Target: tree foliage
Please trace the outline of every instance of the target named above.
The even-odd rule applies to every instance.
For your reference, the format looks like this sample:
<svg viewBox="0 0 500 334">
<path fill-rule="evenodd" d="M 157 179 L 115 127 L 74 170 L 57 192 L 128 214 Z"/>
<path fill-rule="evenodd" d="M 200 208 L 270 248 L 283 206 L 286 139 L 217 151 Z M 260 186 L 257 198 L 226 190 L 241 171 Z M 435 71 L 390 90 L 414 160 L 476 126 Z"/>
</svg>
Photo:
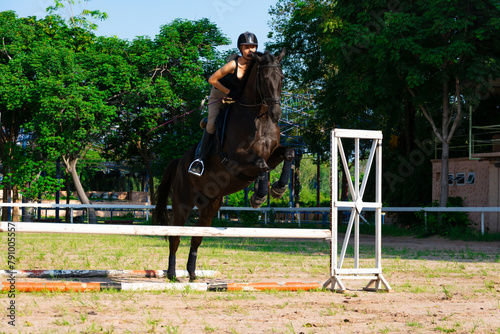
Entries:
<svg viewBox="0 0 500 334">
<path fill-rule="evenodd" d="M 107 157 L 119 162 L 142 162 L 148 170 L 151 181 L 158 172 L 152 168 L 153 164 L 180 155 L 202 135 L 198 125 L 201 115 L 200 111 L 182 119 L 181 115 L 197 109 L 208 92 L 207 78 L 212 70 L 220 65 L 222 57 L 214 47 L 228 43 L 216 25 L 205 19 L 190 21 L 179 19 L 163 26 L 155 39 L 140 37 L 130 42 L 121 39 L 95 36 L 90 18 L 104 19 L 105 13 L 83 10 L 80 15 L 74 12 L 75 1 L 56 1 L 54 6 L 47 8 L 52 14 L 66 10 L 67 20 L 57 15 L 49 15 L 44 18 L 18 18 L 13 11 L 0 13 L 0 105 L 1 117 L 0 150 L 5 185 L 18 187 L 26 198 L 34 198 L 41 193 L 57 189 L 61 184 L 49 177 L 41 178 L 41 171 L 47 168 L 47 162 L 53 162 L 60 156 L 72 179 L 82 203 L 90 203 L 80 181 L 77 164 L 91 150 L 106 151 Z M 157 127 L 170 120 L 176 120 L 167 126 Z M 154 183 L 150 181 L 150 191 L 154 196 Z M 19 137 L 24 137 L 24 146 L 19 146 Z"/>
<path fill-rule="evenodd" d="M 129 161 L 139 157 L 146 167 L 150 176 L 156 175 L 154 165 L 161 161 L 165 162 L 180 155 L 197 141 L 201 133 L 198 125 L 201 113 L 193 113 L 186 117 L 181 116 L 199 108 L 201 102 L 208 94 L 207 73 L 205 69 L 210 67 L 210 63 L 218 61 L 215 46 L 227 44 L 228 40 L 224 37 L 216 26 L 207 19 L 192 21 L 178 19 L 161 27 L 160 32 L 154 40 L 144 37 L 137 38 L 123 47 L 122 56 L 127 63 L 131 84 L 110 102 L 117 107 L 118 118 L 113 129 L 106 138 L 106 153 L 115 160 Z M 153 178 L 150 177 L 150 189 L 154 190 Z M 151 201 L 155 203 L 154 191 L 151 191 Z M 167 126 L 161 125 L 171 121 Z"/>
<path fill-rule="evenodd" d="M 326 132 L 334 126 L 367 129 L 383 129 L 386 138 L 393 138 L 390 162 L 399 162 L 395 158 L 401 156 L 408 161 L 411 154 L 420 148 L 417 144 L 429 139 L 429 129 L 442 144 L 442 165 L 447 168 L 449 142 L 465 116 L 462 110 L 465 104 L 476 105 L 488 81 L 499 76 L 498 55 L 499 4 L 495 1 L 485 0 L 471 2 L 457 1 L 391 1 L 371 0 L 359 1 L 281 0 L 270 12 L 275 15 L 276 47 L 283 45 L 293 49 L 290 60 L 298 63 L 291 66 L 297 85 L 318 87 L 317 98 L 320 109 L 307 139 L 316 145 L 322 138 L 326 149 Z M 394 163 L 393 167 L 397 180 L 407 182 L 413 179 L 398 172 L 402 163 Z M 385 189 L 389 190 L 394 183 L 385 183 Z M 442 192 L 447 196 L 447 181 Z M 447 175 L 447 169 L 443 169 L 442 174 Z M 421 167 L 410 164 L 412 168 Z M 447 203 L 443 197 L 440 202 Z"/>
<path fill-rule="evenodd" d="M 18 199 L 19 189 L 26 197 L 34 198 L 34 191 L 41 182 L 39 175 L 44 166 L 45 160 L 41 158 L 40 152 L 31 144 L 33 136 L 27 132 L 26 125 L 31 122 L 40 108 L 40 88 L 36 71 L 32 62 L 46 42 L 53 38 L 57 39 L 54 27 L 58 24 L 56 19 L 50 18 L 39 20 L 33 17 L 23 18 L 18 18 L 13 11 L 0 12 L 0 38 L 2 42 L 0 53 L 0 111 L 1 115 L 0 150 L 4 178 L 2 182 L 5 202 L 12 190 L 14 202 Z M 25 147 L 21 149 L 18 142 L 19 137 L 23 139 Z M 2 211 L 4 220 L 6 211 Z M 38 190 L 47 189 L 46 187 L 42 187 Z"/>
<path fill-rule="evenodd" d="M 102 12 L 98 10 L 91 10 L 87 9 L 88 4 L 91 0 L 79 0 L 75 2 L 74 0 L 67 0 L 63 1 L 59 0 L 54 0 L 54 4 L 46 9 L 49 14 L 55 15 L 59 15 L 67 17 L 69 21 L 71 26 L 75 27 L 79 27 L 88 30 L 97 30 L 97 24 L 92 20 L 104 20 L 108 18 L 107 13 Z"/>
</svg>

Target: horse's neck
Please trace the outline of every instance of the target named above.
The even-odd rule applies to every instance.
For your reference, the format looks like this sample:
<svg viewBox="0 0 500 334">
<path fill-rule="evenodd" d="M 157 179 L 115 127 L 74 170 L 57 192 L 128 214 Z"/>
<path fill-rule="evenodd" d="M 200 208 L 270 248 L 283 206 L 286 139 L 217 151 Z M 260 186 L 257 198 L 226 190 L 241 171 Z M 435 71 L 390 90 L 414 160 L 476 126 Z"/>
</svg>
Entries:
<svg viewBox="0 0 500 334">
<path fill-rule="evenodd" d="M 257 77 L 258 73 L 258 63 L 255 62 L 252 66 L 250 70 L 250 72 L 247 79 L 245 87 L 240 98 L 240 102 L 244 104 L 251 105 L 258 103 L 257 100 L 256 84 L 258 79 Z"/>
</svg>

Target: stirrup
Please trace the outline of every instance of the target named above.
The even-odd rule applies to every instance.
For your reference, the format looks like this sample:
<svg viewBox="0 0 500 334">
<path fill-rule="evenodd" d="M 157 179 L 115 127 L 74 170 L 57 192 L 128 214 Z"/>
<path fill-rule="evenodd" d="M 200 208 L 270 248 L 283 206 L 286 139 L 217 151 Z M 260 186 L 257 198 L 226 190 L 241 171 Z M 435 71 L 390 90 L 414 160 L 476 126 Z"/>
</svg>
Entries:
<svg viewBox="0 0 500 334">
<path fill-rule="evenodd" d="M 204 171 L 204 164 L 202 160 L 200 159 L 195 159 L 190 165 L 188 169 L 188 172 L 195 175 L 199 176 L 203 176 L 202 175 Z M 201 164 L 201 171 L 194 170 L 193 167 L 195 167 L 195 164 L 197 163 Z"/>
</svg>

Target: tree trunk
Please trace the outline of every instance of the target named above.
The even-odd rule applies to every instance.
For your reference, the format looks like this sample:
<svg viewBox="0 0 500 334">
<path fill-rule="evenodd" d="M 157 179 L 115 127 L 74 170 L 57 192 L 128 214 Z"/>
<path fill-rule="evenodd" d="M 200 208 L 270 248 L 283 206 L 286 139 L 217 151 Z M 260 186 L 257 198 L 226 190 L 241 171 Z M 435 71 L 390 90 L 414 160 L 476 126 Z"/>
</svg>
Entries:
<svg viewBox="0 0 500 334">
<path fill-rule="evenodd" d="M 63 156 L 63 160 L 65 164 L 66 169 L 71 176 L 76 190 L 81 203 L 84 204 L 91 204 L 84 190 L 79 177 L 77 173 L 76 166 L 78 159 Z M 95 211 L 93 208 L 89 208 L 88 211 L 89 219 L 89 223 L 93 224 L 97 223 L 97 219 Z"/>
<path fill-rule="evenodd" d="M 448 183 L 449 165 L 449 145 L 446 141 L 442 143 L 441 169 L 441 178 L 440 189 L 441 191 L 439 205 L 440 203 L 440 207 L 446 207 L 448 200 L 448 191 L 449 187 Z"/>
<path fill-rule="evenodd" d="M 3 193 L 3 202 L 5 203 L 9 203 L 10 201 L 10 183 L 8 182 L 4 182 Z M 1 217 L 2 221 L 9 221 L 9 208 L 7 207 L 3 207 L 2 209 L 2 213 Z"/>
<path fill-rule="evenodd" d="M 149 174 L 148 181 L 149 194 L 150 200 L 150 204 L 152 205 L 156 205 L 156 194 L 153 175 L 152 173 L 151 166 L 148 160 L 148 162 L 146 165 L 148 176 Z"/>
<path fill-rule="evenodd" d="M 404 142 L 405 156 L 409 156 L 413 149 L 415 132 L 415 119 L 416 111 L 414 106 L 411 101 L 405 101 L 404 108 L 405 106 L 404 133 Z"/>
<path fill-rule="evenodd" d="M 17 185 L 14 185 L 12 191 L 12 202 L 15 203 L 19 203 L 19 190 Z M 20 222 L 20 220 L 19 207 L 13 207 L 12 216 L 12 221 L 15 222 Z"/>
<path fill-rule="evenodd" d="M 444 74 L 443 83 L 442 110 L 442 124 L 441 131 L 439 131 L 431 116 L 430 112 L 424 105 L 420 104 L 419 106 L 425 117 L 429 121 L 436 136 L 442 144 L 441 167 L 441 179 L 440 188 L 441 192 L 440 197 L 440 207 L 446 207 L 448 200 L 448 188 L 449 160 L 449 147 L 451 139 L 461 120 L 461 108 L 460 84 L 459 77 L 455 78 L 455 90 L 453 107 L 456 107 L 456 113 L 453 118 L 450 115 L 450 96 L 449 81 Z M 407 87 L 411 95 L 415 98 L 415 95 L 411 89 Z M 438 215 L 438 219 L 440 219 L 440 215 Z"/>
<path fill-rule="evenodd" d="M 449 94 L 449 88 L 448 81 L 444 78 L 443 85 L 443 103 L 442 124 L 442 128 L 441 133 L 442 139 L 441 172 L 441 187 L 440 204 L 439 202 L 440 207 L 446 207 L 448 199 L 448 184 L 449 162 L 449 129 L 448 129 L 450 117 L 449 102 L 450 99 Z"/>
<path fill-rule="evenodd" d="M 154 184 L 154 180 L 149 157 L 147 153 L 147 149 L 143 147 L 142 143 L 139 141 L 140 142 L 136 142 L 136 147 L 145 164 L 149 177 L 148 180 L 149 191 L 150 201 L 151 205 L 156 205 L 156 194 Z"/>
<path fill-rule="evenodd" d="M 70 183 L 69 174 L 67 173 L 65 173 L 66 187 L 66 204 L 70 204 L 71 196 L 70 187 Z M 70 223 L 71 219 L 71 213 L 70 209 L 66 209 L 65 214 L 65 221 L 66 223 Z"/>
</svg>

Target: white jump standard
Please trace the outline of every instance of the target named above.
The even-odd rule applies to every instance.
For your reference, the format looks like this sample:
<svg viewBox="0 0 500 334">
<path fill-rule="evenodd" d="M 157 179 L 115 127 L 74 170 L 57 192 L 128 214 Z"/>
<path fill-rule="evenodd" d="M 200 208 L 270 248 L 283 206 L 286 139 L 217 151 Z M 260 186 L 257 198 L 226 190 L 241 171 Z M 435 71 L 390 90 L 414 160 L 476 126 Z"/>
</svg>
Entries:
<svg viewBox="0 0 500 334">
<path fill-rule="evenodd" d="M 388 292 L 393 290 L 382 275 L 381 256 L 381 227 L 382 191 L 381 187 L 382 177 L 382 131 L 335 129 L 331 133 L 331 168 L 332 182 L 331 187 L 332 191 L 331 206 L 331 230 L 332 234 L 331 249 L 330 277 L 324 285 L 326 289 L 330 284 L 330 289 L 340 292 L 347 291 L 342 279 L 370 279 L 370 283 L 363 290 L 374 291 L 382 290 L 382 284 Z M 375 208 L 375 268 L 359 268 L 359 217 L 364 208 Z M 338 258 L 338 207 L 351 207 L 351 213 L 340 256 Z M 360 189 L 360 177 L 359 148 L 360 140 L 372 140 L 372 145 Z M 354 184 L 353 184 L 341 138 L 354 139 L 354 153 L 355 159 L 354 174 Z M 348 182 L 349 193 L 352 201 L 340 201 L 338 175 L 339 170 L 338 153 Z M 374 159 L 375 159 L 375 202 L 364 202 L 363 197 Z M 342 268 L 343 264 L 353 225 L 354 225 L 354 268 Z"/>
</svg>

